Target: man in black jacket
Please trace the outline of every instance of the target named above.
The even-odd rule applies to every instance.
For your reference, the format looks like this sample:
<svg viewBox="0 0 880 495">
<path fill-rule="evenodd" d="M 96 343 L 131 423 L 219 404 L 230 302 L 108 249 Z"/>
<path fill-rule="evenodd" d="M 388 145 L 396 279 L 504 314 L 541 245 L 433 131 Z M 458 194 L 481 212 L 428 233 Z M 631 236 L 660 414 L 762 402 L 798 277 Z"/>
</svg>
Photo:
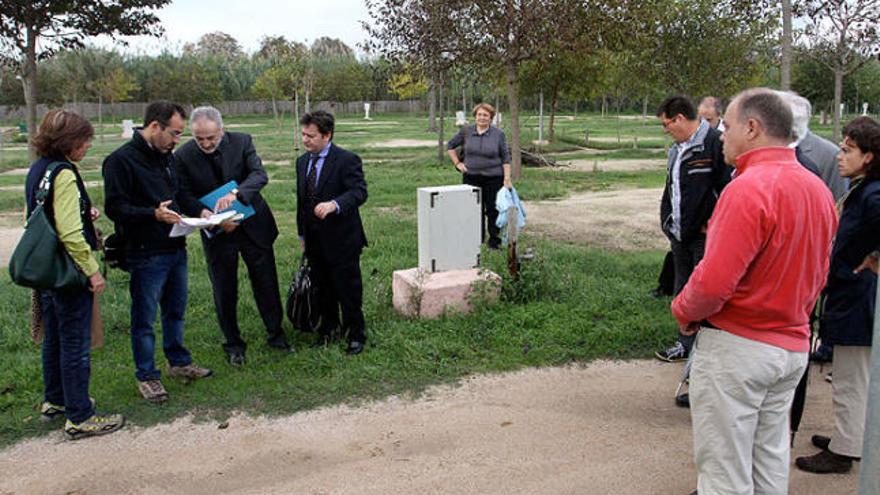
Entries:
<svg viewBox="0 0 880 495">
<path fill-rule="evenodd" d="M 154 363 L 155 339 L 152 326 L 160 304 L 163 333 L 163 350 L 169 364 L 168 375 L 191 379 L 209 376 L 212 372 L 193 363 L 190 353 L 183 345 L 184 318 L 187 298 L 187 261 L 185 237 L 168 237 L 173 224 L 181 220 L 175 199 L 178 183 L 172 151 L 185 128 L 185 111 L 177 104 L 161 101 L 149 104 L 145 112 L 144 126 L 136 131 L 131 139 L 107 157 L 103 164 L 106 215 L 115 223 L 116 232 L 123 237 L 130 279 L 131 311 L 131 339 L 139 391 L 148 401 L 164 401 L 168 395 L 160 380 L 160 373 Z"/>
<path fill-rule="evenodd" d="M 367 200 L 367 189 L 360 157 L 331 143 L 334 130 L 334 117 L 327 112 L 317 111 L 303 116 L 301 120 L 303 144 L 308 152 L 299 157 L 296 164 L 297 180 L 297 228 L 305 253 L 312 268 L 313 282 L 318 291 L 321 308 L 322 322 L 319 331 L 319 345 L 329 343 L 338 325 L 340 307 L 342 314 L 342 327 L 349 340 L 347 351 L 350 356 L 362 352 L 366 341 L 365 324 L 362 309 L 362 281 L 360 267 L 360 253 L 367 243 L 358 208 Z"/>
<path fill-rule="evenodd" d="M 231 365 L 244 364 L 246 345 L 241 335 L 237 317 L 239 253 L 246 264 L 256 304 L 268 332 L 268 345 L 285 352 L 293 352 L 293 348 L 287 343 L 282 327 L 283 317 L 273 245 L 279 233 L 274 216 L 259 191 L 268 183 L 268 176 L 256 151 L 251 137 L 246 134 L 224 131 L 221 113 L 213 107 L 200 107 L 193 110 L 190 125 L 194 139 L 182 146 L 176 153 L 180 178 L 178 201 L 183 213 L 189 216 L 205 218 L 228 208 L 236 200 L 255 209 L 255 213 L 241 222 L 227 221 L 214 231 L 202 230 L 202 240 L 213 290 L 215 306 L 220 327 L 225 337 L 224 349 Z M 235 181 L 237 185 L 211 205 L 203 205 L 199 199 L 230 182 Z"/>
<path fill-rule="evenodd" d="M 674 294 L 678 294 L 687 282 L 691 273 L 703 256 L 705 246 L 707 225 L 722 189 L 731 179 L 732 168 L 725 163 L 722 148 L 721 133 L 711 127 L 707 121 L 699 118 L 693 102 L 685 96 L 671 96 L 662 103 L 657 112 L 665 132 L 675 140 L 668 153 L 668 176 L 661 203 L 660 216 L 662 230 L 670 240 L 675 269 Z M 680 334 L 674 345 L 656 353 L 658 359 L 669 362 L 686 360 L 693 344 L 694 337 Z"/>
</svg>

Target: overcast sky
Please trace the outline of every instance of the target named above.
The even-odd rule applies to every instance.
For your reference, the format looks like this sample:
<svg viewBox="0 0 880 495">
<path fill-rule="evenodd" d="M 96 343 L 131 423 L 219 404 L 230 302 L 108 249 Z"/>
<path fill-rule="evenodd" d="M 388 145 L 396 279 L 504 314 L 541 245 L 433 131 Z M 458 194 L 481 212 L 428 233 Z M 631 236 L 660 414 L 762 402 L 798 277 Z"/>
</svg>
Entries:
<svg viewBox="0 0 880 495">
<path fill-rule="evenodd" d="M 368 14 L 363 0 L 216 0 L 209 2 L 202 0 L 173 0 L 171 4 L 157 12 L 165 29 L 165 37 L 161 39 L 142 37 L 127 38 L 130 45 L 125 51 L 155 54 L 167 47 L 177 52 L 187 42 L 196 42 L 201 35 L 209 32 L 220 31 L 230 34 L 237 39 L 245 51 L 252 53 L 258 49 L 260 39 L 267 35 L 282 35 L 291 40 L 310 43 L 318 37 L 327 36 L 340 39 L 357 51 L 362 52 L 356 45 L 367 37 L 360 24 L 361 20 L 367 20 Z M 109 43 L 102 38 L 98 43 L 106 47 Z"/>
</svg>

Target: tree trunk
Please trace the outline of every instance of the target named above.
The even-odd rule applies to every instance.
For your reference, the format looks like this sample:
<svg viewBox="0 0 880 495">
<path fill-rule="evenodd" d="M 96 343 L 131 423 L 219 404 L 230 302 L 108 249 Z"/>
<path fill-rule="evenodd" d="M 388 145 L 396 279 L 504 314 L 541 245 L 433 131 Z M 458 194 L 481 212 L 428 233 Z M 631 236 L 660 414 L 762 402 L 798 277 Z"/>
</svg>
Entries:
<svg viewBox="0 0 880 495">
<path fill-rule="evenodd" d="M 428 105 L 429 117 L 428 115 L 429 123 L 428 132 L 437 132 L 437 121 L 436 116 L 437 99 L 436 84 L 433 80 L 429 83 L 428 98 Z"/>
<path fill-rule="evenodd" d="M 271 98 L 272 99 L 272 103 L 273 115 L 275 121 L 276 127 L 278 124 L 278 113 L 276 99 L 275 95 L 273 94 Z"/>
<path fill-rule="evenodd" d="M 648 107 L 648 97 L 646 94 L 643 98 L 642 117 L 643 124 L 647 121 Z"/>
<path fill-rule="evenodd" d="M 781 76 L 780 86 L 782 91 L 788 91 L 791 87 L 791 69 L 792 47 L 792 9 L 791 0 L 782 0 L 783 25 L 782 36 L 782 52 L 780 72 Z"/>
<path fill-rule="evenodd" d="M 444 109 L 443 101 L 444 97 L 443 92 L 443 87 L 442 83 L 438 83 L 436 89 L 438 97 L 438 102 L 439 124 L 437 128 L 438 136 L 438 146 L 437 159 L 439 164 L 443 164 L 445 152 L 444 133 L 444 125 L 445 121 L 443 113 L 443 107 Z"/>
<path fill-rule="evenodd" d="M 22 69 L 22 81 L 24 96 L 26 107 L 26 120 L 28 132 L 28 156 L 31 161 L 36 160 L 36 151 L 33 145 L 33 140 L 36 135 L 37 123 L 37 77 L 36 54 L 36 42 L 37 34 L 32 27 L 26 27 L 26 51 Z"/>
<path fill-rule="evenodd" d="M 833 116 L 833 131 L 832 142 L 839 142 L 840 138 L 840 105 L 842 101 L 842 90 L 844 73 L 842 69 L 838 68 L 834 68 L 834 93 Z"/>
<path fill-rule="evenodd" d="M 549 126 L 548 141 L 553 143 L 555 135 L 555 120 L 558 102 L 558 89 L 554 86 L 552 93 L 551 100 L 550 117 Z"/>
<path fill-rule="evenodd" d="M 607 111 L 607 95 L 603 94 L 602 96 L 601 105 L 601 117 L 605 118 Z"/>
<path fill-rule="evenodd" d="M 508 98 L 508 103 L 510 110 L 511 150 L 512 159 L 511 162 L 511 175 L 513 180 L 518 180 L 521 175 L 521 148 L 519 118 L 517 82 L 518 78 L 517 71 L 517 66 L 515 62 L 507 62 L 506 67 L 506 78 Z"/>
<path fill-rule="evenodd" d="M 99 142 L 103 144 L 104 143 L 103 120 L 103 96 L 99 91 L 98 98 L 98 128 L 97 132 L 99 133 Z"/>
<path fill-rule="evenodd" d="M 293 125 L 294 129 L 294 149 L 297 153 L 300 148 L 300 139 L 299 122 L 300 118 L 299 109 L 299 93 L 296 89 L 294 96 L 294 110 L 293 108 L 294 121 Z"/>
</svg>

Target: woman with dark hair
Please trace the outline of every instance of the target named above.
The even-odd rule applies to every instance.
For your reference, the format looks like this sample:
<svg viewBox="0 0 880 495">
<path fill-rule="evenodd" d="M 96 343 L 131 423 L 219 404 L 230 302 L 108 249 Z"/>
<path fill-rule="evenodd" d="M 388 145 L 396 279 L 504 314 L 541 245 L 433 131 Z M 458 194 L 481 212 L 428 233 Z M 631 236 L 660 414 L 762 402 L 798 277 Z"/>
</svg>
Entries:
<svg viewBox="0 0 880 495">
<path fill-rule="evenodd" d="M 840 221 L 832 252 L 820 327 L 821 342 L 834 345 L 834 375 L 832 383 L 833 397 L 834 425 L 831 437 L 814 435 L 811 443 L 823 450 L 812 456 L 797 458 L 796 465 L 803 470 L 816 473 L 840 473 L 850 471 L 853 460 L 858 460 L 862 453 L 869 379 L 869 368 L 878 274 L 865 269 L 863 261 L 880 247 L 880 124 L 868 117 L 858 117 L 845 127 L 838 157 L 838 171 L 851 181 L 850 189 L 839 202 Z"/>
<path fill-rule="evenodd" d="M 47 187 L 48 193 L 43 204 L 44 211 L 54 226 L 60 243 L 80 270 L 88 279 L 88 286 L 57 290 L 39 291 L 44 335 L 42 349 L 44 388 L 44 401 L 41 406 L 41 416 L 45 421 L 64 416 L 66 421 L 63 431 L 69 439 L 106 434 L 122 428 L 125 419 L 120 415 L 96 414 L 94 401 L 89 396 L 91 330 L 93 298 L 104 290 L 105 284 L 92 250 L 97 249 L 97 238 L 93 223 L 100 213 L 92 205 L 76 165 L 85 155 L 91 144 L 94 130 L 86 119 L 70 111 L 56 109 L 48 112 L 41 123 L 33 143 L 39 158 L 30 167 L 25 188 L 28 217 L 37 206 L 38 191 Z"/>
<path fill-rule="evenodd" d="M 501 246 L 500 228 L 496 226 L 498 212 L 495 207 L 495 197 L 502 186 L 512 190 L 510 159 L 511 154 L 503 131 L 491 125 L 496 110 L 488 103 L 480 103 L 474 107 L 475 126 L 465 125 L 447 144 L 448 154 L 457 170 L 463 174 L 463 183 L 481 188 L 482 222 L 481 235 L 484 241 L 487 228 L 489 233 L 488 248 L 497 249 Z M 455 151 L 459 146 L 462 150 L 462 157 Z"/>
</svg>

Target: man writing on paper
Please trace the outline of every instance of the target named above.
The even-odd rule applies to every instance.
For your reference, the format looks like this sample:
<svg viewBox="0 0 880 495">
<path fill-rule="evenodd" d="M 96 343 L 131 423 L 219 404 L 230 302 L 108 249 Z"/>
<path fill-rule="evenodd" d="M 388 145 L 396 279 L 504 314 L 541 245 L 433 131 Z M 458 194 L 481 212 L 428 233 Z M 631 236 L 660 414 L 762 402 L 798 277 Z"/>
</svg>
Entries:
<svg viewBox="0 0 880 495">
<path fill-rule="evenodd" d="M 187 298 L 187 254 L 184 237 L 168 237 L 173 225 L 181 220 L 175 200 L 178 183 L 172 152 L 185 128 L 185 111 L 180 105 L 163 101 L 150 103 L 146 109 L 143 127 L 137 130 L 131 139 L 107 157 L 103 164 L 106 215 L 115 223 L 116 231 L 124 240 L 128 270 L 130 274 L 131 314 L 131 340 L 139 392 L 148 401 L 165 401 L 168 396 L 154 362 L 155 344 L 153 326 L 160 304 L 163 334 L 162 347 L 169 364 L 168 375 L 189 379 L 207 377 L 213 372 L 194 364 L 189 351 L 183 345 L 184 320 Z"/>
<path fill-rule="evenodd" d="M 178 199 L 182 212 L 186 215 L 205 218 L 232 207 L 242 210 L 253 208 L 253 213 L 240 222 L 226 221 L 213 231 L 202 230 L 202 241 L 207 262 L 218 320 L 226 341 L 223 347 L 229 358 L 229 363 L 237 366 L 245 363 L 246 342 L 242 339 L 237 316 L 239 254 L 246 264 L 256 304 L 267 331 L 267 342 L 270 347 L 289 353 L 295 351 L 287 342 L 282 326 L 283 317 L 273 245 L 279 233 L 271 209 L 259 193 L 268 182 L 268 176 L 255 149 L 250 135 L 224 131 L 222 117 L 219 111 L 212 107 L 200 107 L 193 110 L 191 118 L 191 128 L 194 139 L 182 146 L 176 153 L 179 164 L 181 186 Z M 209 205 L 203 204 L 202 199 L 233 180 L 238 185 Z"/>
</svg>

